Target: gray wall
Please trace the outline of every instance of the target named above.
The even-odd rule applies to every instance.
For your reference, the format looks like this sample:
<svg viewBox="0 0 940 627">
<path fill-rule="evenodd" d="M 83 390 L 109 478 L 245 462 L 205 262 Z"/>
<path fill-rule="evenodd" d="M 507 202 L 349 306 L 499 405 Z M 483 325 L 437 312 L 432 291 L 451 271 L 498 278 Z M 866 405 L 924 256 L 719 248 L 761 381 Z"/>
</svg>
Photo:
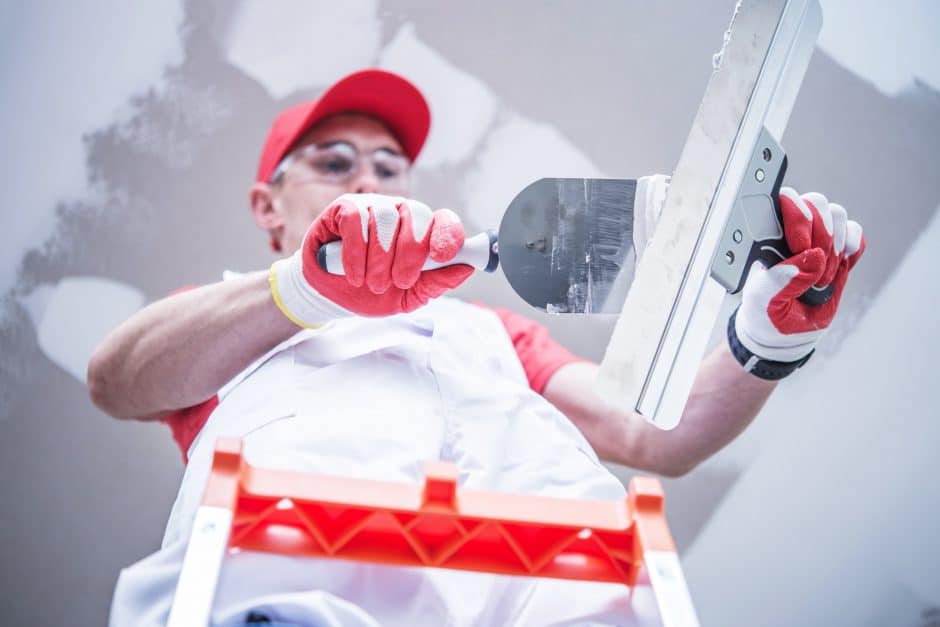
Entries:
<svg viewBox="0 0 940 627">
<path fill-rule="evenodd" d="M 0 105 L 3 111 L 3 272 L 0 276 L 0 503 L 0 608 L 7 623 L 92 625 L 104 622 L 118 570 L 157 548 L 183 466 L 165 426 L 114 422 L 93 409 L 76 377 L 94 339 L 143 300 L 159 297 L 180 286 L 217 280 L 222 270 L 263 268 L 273 260 L 249 217 L 246 200 L 260 143 L 275 112 L 318 91 L 344 72 L 375 63 L 407 73 L 428 93 L 435 116 L 433 134 L 416 175 L 414 197 L 458 210 L 472 227 L 490 227 L 516 191 L 538 176 L 599 174 L 631 177 L 670 170 L 676 162 L 734 1 L 651 3 L 597 2 L 430 3 L 402 0 L 344 3 L 187 1 L 144 5 L 88 1 L 0 6 Z M 887 93 L 817 50 L 783 141 L 792 159 L 788 183 L 802 190 L 817 189 L 843 204 L 865 227 L 870 249 L 854 274 L 838 320 L 811 363 L 783 386 L 745 436 L 685 478 L 665 481 L 670 519 L 705 624 L 918 625 L 940 603 L 937 534 L 940 506 L 931 478 L 937 476 L 938 414 L 929 391 L 939 335 L 931 318 L 937 304 L 936 250 L 940 239 L 935 213 L 940 201 L 936 156 L 940 143 L 940 94 L 923 83 Z M 609 320 L 539 316 L 567 346 L 587 357 L 601 357 L 613 324 Z M 530 313 L 498 275 L 474 277 L 459 294 Z M 630 469 L 612 468 L 626 480 Z"/>
</svg>

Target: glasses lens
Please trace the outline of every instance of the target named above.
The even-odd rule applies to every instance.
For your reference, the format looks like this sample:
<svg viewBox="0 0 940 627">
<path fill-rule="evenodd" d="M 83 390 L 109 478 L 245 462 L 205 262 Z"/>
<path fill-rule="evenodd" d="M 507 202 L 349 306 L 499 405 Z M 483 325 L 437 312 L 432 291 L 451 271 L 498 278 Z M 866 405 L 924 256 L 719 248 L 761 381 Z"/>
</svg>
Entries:
<svg viewBox="0 0 940 627">
<path fill-rule="evenodd" d="M 305 159 L 308 165 L 320 179 L 329 182 L 340 182 L 344 181 L 354 174 L 358 159 L 356 151 L 352 146 L 342 143 L 338 143 L 323 147 L 316 147 L 312 150 L 306 152 Z"/>
<path fill-rule="evenodd" d="M 407 175 L 409 164 L 406 158 L 401 155 L 382 150 L 374 152 L 372 160 L 373 166 L 376 176 L 381 180 L 401 178 Z"/>
<path fill-rule="evenodd" d="M 379 150 L 372 154 L 372 164 L 375 175 L 384 190 L 397 193 L 406 191 L 410 165 L 408 160 L 403 155 L 383 150 Z"/>
<path fill-rule="evenodd" d="M 313 175 L 313 180 L 329 184 L 344 184 L 357 175 L 361 161 L 366 160 L 378 182 L 381 191 L 392 194 L 402 194 L 407 191 L 410 163 L 406 157 L 396 152 L 385 149 L 379 149 L 368 155 L 360 155 L 354 146 L 346 142 L 337 142 L 329 145 L 309 145 L 298 151 L 297 157 Z M 278 169 L 285 170 L 290 158 L 289 156 Z"/>
</svg>

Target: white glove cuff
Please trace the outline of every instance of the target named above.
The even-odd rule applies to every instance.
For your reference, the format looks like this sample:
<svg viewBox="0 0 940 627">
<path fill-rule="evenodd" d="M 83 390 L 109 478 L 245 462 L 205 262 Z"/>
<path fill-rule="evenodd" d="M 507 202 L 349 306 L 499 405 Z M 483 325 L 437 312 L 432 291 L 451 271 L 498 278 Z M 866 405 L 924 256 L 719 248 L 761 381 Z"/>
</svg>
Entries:
<svg viewBox="0 0 940 627">
<path fill-rule="evenodd" d="M 804 365 L 814 353 L 813 349 L 799 360 L 786 362 L 762 358 L 743 345 L 739 337 L 736 325 L 737 317 L 741 310 L 737 309 L 732 315 L 727 326 L 727 336 L 728 344 L 731 354 L 746 371 L 759 378 L 774 381 L 782 379 Z"/>
<path fill-rule="evenodd" d="M 302 260 L 301 251 L 299 250 L 291 256 L 277 261 L 270 267 L 269 282 L 274 302 L 286 317 L 302 328 L 317 328 L 336 318 L 353 316 L 353 313 L 327 299 L 308 284 L 302 273 Z"/>
</svg>

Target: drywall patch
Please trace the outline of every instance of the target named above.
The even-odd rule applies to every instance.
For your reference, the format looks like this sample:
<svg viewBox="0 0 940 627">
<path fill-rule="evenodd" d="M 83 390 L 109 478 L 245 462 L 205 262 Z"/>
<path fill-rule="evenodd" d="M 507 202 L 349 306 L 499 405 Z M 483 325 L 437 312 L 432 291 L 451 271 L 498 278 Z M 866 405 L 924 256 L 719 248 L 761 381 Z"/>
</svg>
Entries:
<svg viewBox="0 0 940 627">
<path fill-rule="evenodd" d="M 381 32 L 379 20 L 376 15 L 377 2 L 373 0 L 350 0 L 342 2 L 295 0 L 283 0 L 273 4 L 264 0 L 246 0 L 239 8 L 224 39 L 227 60 L 263 85 L 272 97 L 279 99 L 299 90 L 329 85 L 342 75 L 373 64 L 378 50 Z"/>
<path fill-rule="evenodd" d="M 506 208 L 517 193 L 536 180 L 545 177 L 603 177 L 597 166 L 582 151 L 550 124 L 536 122 L 512 112 L 488 135 L 473 166 L 460 183 L 459 196 L 467 216 L 480 227 L 497 228 Z"/>
<path fill-rule="evenodd" d="M 17 24 L 0 38 L 0 55 L 5 61 L 0 70 L 0 129 L 6 157 L 0 172 L 0 186 L 15 197 L 15 205 L 5 212 L 0 243 L 0 294 L 13 287 L 21 258 L 28 250 L 51 235 L 56 223 L 55 210 L 58 201 L 88 193 L 88 176 L 83 138 L 90 131 L 108 125 L 131 95 L 163 87 L 164 69 L 182 60 L 182 43 L 177 29 L 184 16 L 181 1 L 140 4 L 118 0 L 79 0 L 63 3 L 52 0 L 39 0 L 28 3 L 4 3 L 0 8 L 0 24 Z"/>
<path fill-rule="evenodd" d="M 21 300 L 32 320 L 37 333 L 39 347 L 47 358 L 84 384 L 89 360 L 96 346 L 113 329 L 144 305 L 144 294 L 137 288 L 102 277 L 67 277 L 56 285 L 42 284 Z"/>
<path fill-rule="evenodd" d="M 432 116 L 431 129 L 427 144 L 415 166 L 424 170 L 461 163 L 469 158 L 492 125 L 497 111 L 497 100 L 491 89 L 478 78 L 458 68 L 416 37 L 414 24 L 404 24 L 381 54 L 379 63 L 381 67 L 401 74 L 416 84 L 428 100 Z"/>
<path fill-rule="evenodd" d="M 888 95 L 896 95 L 920 81 L 940 92 L 940 36 L 940 4 L 921 0 L 898 0 L 889 3 L 882 0 L 821 0 L 824 18 L 818 46 L 845 68 L 874 85 L 878 89 Z"/>
</svg>

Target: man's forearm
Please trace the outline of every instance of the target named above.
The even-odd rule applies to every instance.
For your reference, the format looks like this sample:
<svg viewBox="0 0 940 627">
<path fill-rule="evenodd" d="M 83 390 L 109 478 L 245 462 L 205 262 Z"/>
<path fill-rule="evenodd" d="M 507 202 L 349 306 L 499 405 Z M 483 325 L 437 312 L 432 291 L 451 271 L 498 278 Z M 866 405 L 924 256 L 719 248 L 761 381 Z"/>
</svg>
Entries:
<svg viewBox="0 0 940 627">
<path fill-rule="evenodd" d="M 114 417 L 145 419 L 157 417 L 164 412 L 191 406 L 208 399 L 225 383 L 272 347 L 300 330 L 280 312 L 271 297 L 266 272 L 258 272 L 238 279 L 206 286 L 161 300 L 146 307 L 115 329 L 97 348 L 89 364 L 88 382 L 91 399 L 103 410 Z"/>
<path fill-rule="evenodd" d="M 543 394 L 576 424 L 603 460 L 673 476 L 684 474 L 729 443 L 750 424 L 777 384 L 759 379 L 745 372 L 730 353 L 724 341 L 704 361 L 700 368 L 679 426 L 671 431 L 663 431 L 647 423 L 639 414 L 617 410 L 607 405 L 591 392 L 598 369 L 597 364 L 577 363 L 562 368 L 548 383 Z"/>
<path fill-rule="evenodd" d="M 726 341 L 722 341 L 718 347 L 704 360 L 698 372 L 680 423 L 673 431 L 662 431 L 644 422 L 645 438 L 650 454 L 657 455 L 660 450 L 666 458 L 658 461 L 671 470 L 670 474 L 684 474 L 728 444 L 744 431 L 757 415 L 778 383 L 761 379 L 745 371 L 730 353 Z"/>
</svg>

